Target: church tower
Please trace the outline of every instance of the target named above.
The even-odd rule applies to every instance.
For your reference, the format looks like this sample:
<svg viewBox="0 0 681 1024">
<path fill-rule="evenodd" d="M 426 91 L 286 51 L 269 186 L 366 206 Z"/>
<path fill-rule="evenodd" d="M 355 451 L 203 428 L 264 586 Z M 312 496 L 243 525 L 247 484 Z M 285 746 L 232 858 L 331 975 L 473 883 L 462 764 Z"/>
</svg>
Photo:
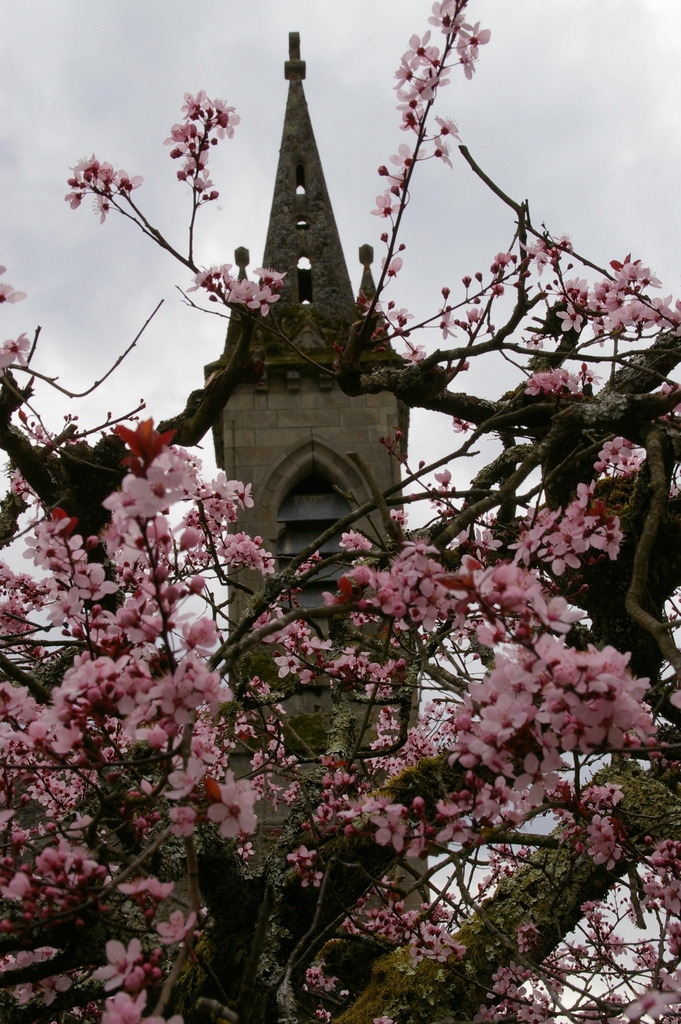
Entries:
<svg viewBox="0 0 681 1024">
<path fill-rule="evenodd" d="M 288 96 L 263 265 L 286 274 L 280 300 L 272 307 L 278 330 L 269 329 L 270 317 L 257 326 L 252 343 L 264 351 L 264 369 L 260 382 L 243 384 L 233 394 L 215 431 L 216 459 L 228 478 L 251 482 L 254 507 L 241 512 L 238 528 L 262 537 L 266 549 L 277 555 L 279 567 L 354 506 L 339 491 L 361 504 L 370 497 L 369 487 L 348 453 L 358 452 L 382 490 L 399 482 L 399 466 L 377 439 L 400 429 L 406 442 L 409 411 L 388 393 L 350 398 L 343 394 L 330 373 L 336 355 L 334 345 L 344 345 L 353 321 L 359 318 L 303 90 L 306 63 L 300 59 L 299 33 L 289 34 L 289 60 L 285 62 Z M 361 289 L 372 295 L 372 248 L 366 244 L 359 249 L 363 272 Z M 240 329 L 237 317 L 230 322 L 223 358 L 210 369 L 219 367 L 230 354 Z M 238 248 L 234 256 L 241 277 L 246 275 L 250 257 L 246 248 Z M 332 589 L 329 582 L 302 595 L 305 604 L 317 604 L 324 589 Z M 397 358 L 390 349 L 371 358 L 394 362 Z M 235 615 L 245 606 L 243 592 L 236 592 Z M 337 550 L 338 537 L 321 554 Z"/>
</svg>

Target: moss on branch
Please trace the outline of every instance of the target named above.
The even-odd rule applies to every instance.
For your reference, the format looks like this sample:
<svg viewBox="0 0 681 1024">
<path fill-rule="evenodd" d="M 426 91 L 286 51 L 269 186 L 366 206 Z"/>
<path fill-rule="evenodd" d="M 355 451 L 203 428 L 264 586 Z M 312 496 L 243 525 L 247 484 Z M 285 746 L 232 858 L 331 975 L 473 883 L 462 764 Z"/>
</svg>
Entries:
<svg viewBox="0 0 681 1024">
<path fill-rule="evenodd" d="M 531 856 L 527 865 L 500 883 L 495 894 L 473 913 L 454 937 L 468 949 L 462 962 L 442 964 L 426 959 L 414 967 L 408 949 L 401 948 L 377 960 L 370 982 L 355 1004 L 340 1017 L 338 1024 L 371 1024 L 374 1018 L 386 1015 L 403 1024 L 423 1024 L 446 1017 L 471 1020 L 488 993 L 494 972 L 511 961 L 522 961 L 515 938 L 519 926 L 531 922 L 540 930 L 540 945 L 533 958 L 539 964 L 578 923 L 584 901 L 602 899 L 618 878 L 586 854 L 578 855 L 567 844 L 556 850 L 541 849 Z M 636 763 L 621 761 L 600 772 L 594 781 L 599 784 L 612 783 L 622 786 L 623 798 L 616 811 L 631 842 L 635 844 L 644 835 L 650 835 L 655 843 L 665 839 L 681 839 L 681 801 L 661 782 L 645 774 Z"/>
</svg>

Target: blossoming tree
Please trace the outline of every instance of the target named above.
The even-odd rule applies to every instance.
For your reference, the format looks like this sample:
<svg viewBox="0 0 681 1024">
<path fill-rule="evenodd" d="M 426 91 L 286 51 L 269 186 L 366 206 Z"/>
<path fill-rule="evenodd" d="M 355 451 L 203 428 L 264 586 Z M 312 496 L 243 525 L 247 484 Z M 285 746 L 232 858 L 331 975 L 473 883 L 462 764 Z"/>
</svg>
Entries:
<svg viewBox="0 0 681 1024">
<path fill-rule="evenodd" d="M 378 492 L 335 525 L 341 553 L 321 559 L 322 536 L 279 571 L 260 540 L 239 532 L 239 510 L 252 503 L 248 482 L 203 479 L 192 449 L 218 418 L 238 383 L 260 372 L 250 338 L 260 317 L 276 332 L 281 272 L 261 267 L 257 282 L 236 279 L 229 265 L 201 269 L 193 255 L 197 213 L 218 195 L 207 170 L 211 148 L 234 131 L 238 115 L 222 101 L 189 95 L 168 141 L 192 200 L 188 247 L 181 253 L 148 221 L 136 199 L 142 179 L 92 157 L 74 167 L 67 199 L 74 208 L 92 196 L 101 220 L 116 212 L 131 220 L 191 273 L 191 302 L 239 319 L 242 337 L 229 362 L 172 422 L 155 429 L 151 420 L 86 432 L 71 422 L 58 437 L 47 432 L 29 405 L 38 347 L 22 334 L 0 350 L 0 444 L 12 463 L 11 488 L 0 509 L 1 544 L 23 545 L 35 577 L 1 565 L 0 728 L 0 935 L 2 1019 L 10 1024 L 332 1020 L 350 1024 L 427 1024 L 438 1020 L 551 1021 L 678 1019 L 681 996 L 681 802 L 678 797 L 681 708 L 676 593 L 681 583 L 681 525 L 676 474 L 681 451 L 675 369 L 681 358 L 681 302 L 658 296 L 655 275 L 630 254 L 602 269 L 532 222 L 530 210 L 491 181 L 462 144 L 457 151 L 509 209 L 511 241 L 459 286 L 443 282 L 441 307 L 420 323 L 396 299 L 403 259 L 399 230 L 423 158 L 451 163 L 457 125 L 432 110 L 451 73 L 472 77 L 480 48 L 490 40 L 466 0 L 436 2 L 426 34 L 412 37 L 396 76 L 404 143 L 379 174 L 386 185 L 372 212 L 384 222 L 385 257 L 375 296 L 363 300 L 334 374 L 348 396 L 390 391 L 408 405 L 443 412 L 453 450 L 435 465 L 403 466 L 404 491 Z M 332 708 L 325 736 L 311 741 L 288 721 L 287 700 L 315 683 L 329 687 Z M 502 397 L 470 394 L 461 381 L 472 360 L 512 362 L 517 384 Z M 320 607 L 303 607 L 298 595 L 332 560 L 341 573 Z M 263 577 L 240 621 L 230 619 L 230 598 L 244 569 Z M 468 483 L 455 485 L 453 471 L 485 439 L 496 454 Z M 391 368 L 371 355 L 388 342 L 403 352 L 404 366 Z M 408 529 L 408 511 L 419 501 L 429 510 L 419 529 Z M 24 298 L 8 284 L 0 284 L 0 304 Z M 372 511 L 380 529 L 362 529 Z M 398 438 L 384 440 L 397 459 Z"/>
</svg>

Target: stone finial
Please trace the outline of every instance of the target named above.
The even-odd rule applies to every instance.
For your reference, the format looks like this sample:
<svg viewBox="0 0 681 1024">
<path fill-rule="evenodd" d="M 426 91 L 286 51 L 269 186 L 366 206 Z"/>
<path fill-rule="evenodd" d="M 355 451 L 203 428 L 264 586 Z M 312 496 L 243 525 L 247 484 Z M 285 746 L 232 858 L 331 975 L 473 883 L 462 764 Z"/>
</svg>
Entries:
<svg viewBox="0 0 681 1024">
<path fill-rule="evenodd" d="M 374 251 L 372 246 L 368 244 L 364 244 L 359 249 L 359 260 L 365 270 L 368 270 L 374 259 Z"/>
<path fill-rule="evenodd" d="M 285 62 L 285 77 L 289 80 L 303 80 L 306 76 L 306 62 L 300 59 L 300 36 L 298 32 L 291 32 L 289 35 L 289 60 Z"/>
<path fill-rule="evenodd" d="M 250 257 L 249 250 L 244 247 L 239 247 L 235 250 L 234 255 L 235 263 L 239 269 L 238 280 L 240 281 L 246 279 L 247 277 L 246 269 L 250 261 Z"/>
<path fill-rule="evenodd" d="M 364 271 L 360 286 L 360 290 L 366 298 L 370 299 L 374 296 L 376 291 L 374 279 L 370 268 L 374 258 L 374 251 L 372 246 L 368 244 L 364 244 L 359 249 L 359 260 L 363 267 Z"/>
</svg>

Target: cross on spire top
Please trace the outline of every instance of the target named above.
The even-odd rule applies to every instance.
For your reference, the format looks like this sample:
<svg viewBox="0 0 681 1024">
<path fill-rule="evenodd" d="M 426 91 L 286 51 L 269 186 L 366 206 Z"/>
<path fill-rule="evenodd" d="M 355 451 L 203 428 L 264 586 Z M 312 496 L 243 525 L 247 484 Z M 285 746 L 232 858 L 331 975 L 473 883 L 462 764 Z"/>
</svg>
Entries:
<svg viewBox="0 0 681 1024">
<path fill-rule="evenodd" d="M 296 80 L 303 80 L 306 76 L 306 62 L 300 59 L 300 36 L 298 32 L 289 32 L 289 60 L 285 62 L 285 76 L 289 81 Z"/>
</svg>

